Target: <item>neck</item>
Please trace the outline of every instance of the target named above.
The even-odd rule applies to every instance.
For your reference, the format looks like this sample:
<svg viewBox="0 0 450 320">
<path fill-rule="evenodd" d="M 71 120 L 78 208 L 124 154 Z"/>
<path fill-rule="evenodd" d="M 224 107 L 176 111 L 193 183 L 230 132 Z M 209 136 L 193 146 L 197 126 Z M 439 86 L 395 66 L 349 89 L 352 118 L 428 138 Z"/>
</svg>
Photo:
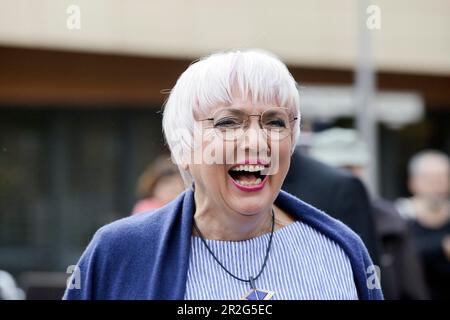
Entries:
<svg viewBox="0 0 450 320">
<path fill-rule="evenodd" d="M 194 215 L 195 221 L 203 236 L 208 239 L 215 240 L 222 240 L 237 241 L 246 240 L 270 232 L 272 227 L 272 208 L 268 208 L 262 212 L 249 215 L 245 215 L 229 209 L 219 208 L 206 204 L 200 204 L 200 206 L 196 200 L 196 211 Z M 194 235 L 198 236 L 198 234 L 194 231 Z"/>
</svg>

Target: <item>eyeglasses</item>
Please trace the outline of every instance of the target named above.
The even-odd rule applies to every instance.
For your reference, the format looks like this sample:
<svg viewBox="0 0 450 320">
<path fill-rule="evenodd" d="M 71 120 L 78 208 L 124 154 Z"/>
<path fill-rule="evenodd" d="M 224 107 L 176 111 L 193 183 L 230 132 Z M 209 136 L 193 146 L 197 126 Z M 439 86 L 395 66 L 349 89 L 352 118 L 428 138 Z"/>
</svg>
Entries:
<svg viewBox="0 0 450 320">
<path fill-rule="evenodd" d="M 266 109 L 262 114 L 247 114 L 244 110 L 228 107 L 217 110 L 210 118 L 198 120 L 199 121 L 211 121 L 215 133 L 222 139 L 228 141 L 235 141 L 241 138 L 248 129 L 250 125 L 250 117 L 254 116 L 259 117 L 259 124 L 265 135 L 268 139 L 275 140 L 280 140 L 286 138 L 292 131 L 291 123 L 298 119 L 298 117 L 291 117 L 287 108 L 279 107 L 273 107 Z"/>
</svg>

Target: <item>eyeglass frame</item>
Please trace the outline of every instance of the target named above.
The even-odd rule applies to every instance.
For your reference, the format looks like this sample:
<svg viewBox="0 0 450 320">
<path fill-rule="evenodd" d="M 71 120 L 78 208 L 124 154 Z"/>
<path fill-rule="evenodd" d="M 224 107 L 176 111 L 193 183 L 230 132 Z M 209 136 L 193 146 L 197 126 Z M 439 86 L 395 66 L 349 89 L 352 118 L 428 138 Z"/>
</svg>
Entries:
<svg viewBox="0 0 450 320">
<path fill-rule="evenodd" d="M 244 123 L 248 123 L 250 119 L 251 116 L 257 116 L 259 117 L 259 121 L 258 121 L 260 129 L 264 132 L 268 129 L 264 129 L 262 122 L 262 115 L 270 109 L 280 109 L 284 110 L 289 111 L 289 109 L 285 107 L 271 107 L 268 109 L 263 111 L 262 113 L 258 114 L 246 114 L 247 118 L 244 122 Z M 222 108 L 220 109 L 215 111 L 212 117 L 197 120 L 195 120 L 200 122 L 207 121 L 214 121 L 214 114 L 215 114 L 220 111 L 225 109 L 227 108 Z M 292 119 L 288 119 L 289 124 L 289 128 L 287 128 L 292 134 L 292 128 L 294 128 L 290 126 L 290 123 L 296 121 L 299 117 L 295 115 Z M 238 140 L 238 136 L 234 139 L 230 140 L 228 140 L 223 137 L 220 137 L 223 139 L 227 141 L 234 141 Z M 244 129 L 243 134 L 247 132 L 247 131 L 250 126 L 247 126 L 247 128 L 243 127 L 240 128 Z M 211 129 L 219 129 L 213 126 Z M 264 135 L 268 138 L 271 138 L 266 134 Z M 235 110 L 242 111 L 238 109 L 237 109 L 233 109 Z M 281 140 L 285 138 L 285 137 L 282 138 L 278 140 Z M 215 131 L 217 135 L 217 130 L 213 130 Z M 289 118 L 289 113 L 288 116 Z"/>
</svg>

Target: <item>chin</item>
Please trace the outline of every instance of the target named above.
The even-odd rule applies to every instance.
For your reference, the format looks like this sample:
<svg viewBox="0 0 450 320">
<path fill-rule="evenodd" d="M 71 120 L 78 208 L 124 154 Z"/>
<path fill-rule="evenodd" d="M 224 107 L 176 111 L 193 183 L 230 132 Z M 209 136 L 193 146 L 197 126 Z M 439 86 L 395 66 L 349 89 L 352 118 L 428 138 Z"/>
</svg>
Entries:
<svg viewBox="0 0 450 320">
<path fill-rule="evenodd" d="M 267 201 L 261 202 L 261 201 L 260 197 L 259 199 L 247 199 L 243 200 L 243 199 L 238 202 L 233 204 L 232 207 L 236 211 L 245 216 L 253 216 L 261 213 L 262 211 L 267 210 L 267 208 L 271 206 L 271 203 Z"/>
</svg>

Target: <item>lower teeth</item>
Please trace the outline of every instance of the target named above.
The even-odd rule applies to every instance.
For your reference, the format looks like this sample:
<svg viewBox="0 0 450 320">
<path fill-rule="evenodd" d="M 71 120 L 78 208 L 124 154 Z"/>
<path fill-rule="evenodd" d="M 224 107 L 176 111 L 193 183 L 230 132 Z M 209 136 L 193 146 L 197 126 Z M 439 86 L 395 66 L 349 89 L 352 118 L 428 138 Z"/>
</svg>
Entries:
<svg viewBox="0 0 450 320">
<path fill-rule="evenodd" d="M 237 180 L 237 181 L 240 185 L 247 186 L 257 185 L 261 183 L 261 178 L 258 178 L 254 181 L 243 181 Z"/>
</svg>

